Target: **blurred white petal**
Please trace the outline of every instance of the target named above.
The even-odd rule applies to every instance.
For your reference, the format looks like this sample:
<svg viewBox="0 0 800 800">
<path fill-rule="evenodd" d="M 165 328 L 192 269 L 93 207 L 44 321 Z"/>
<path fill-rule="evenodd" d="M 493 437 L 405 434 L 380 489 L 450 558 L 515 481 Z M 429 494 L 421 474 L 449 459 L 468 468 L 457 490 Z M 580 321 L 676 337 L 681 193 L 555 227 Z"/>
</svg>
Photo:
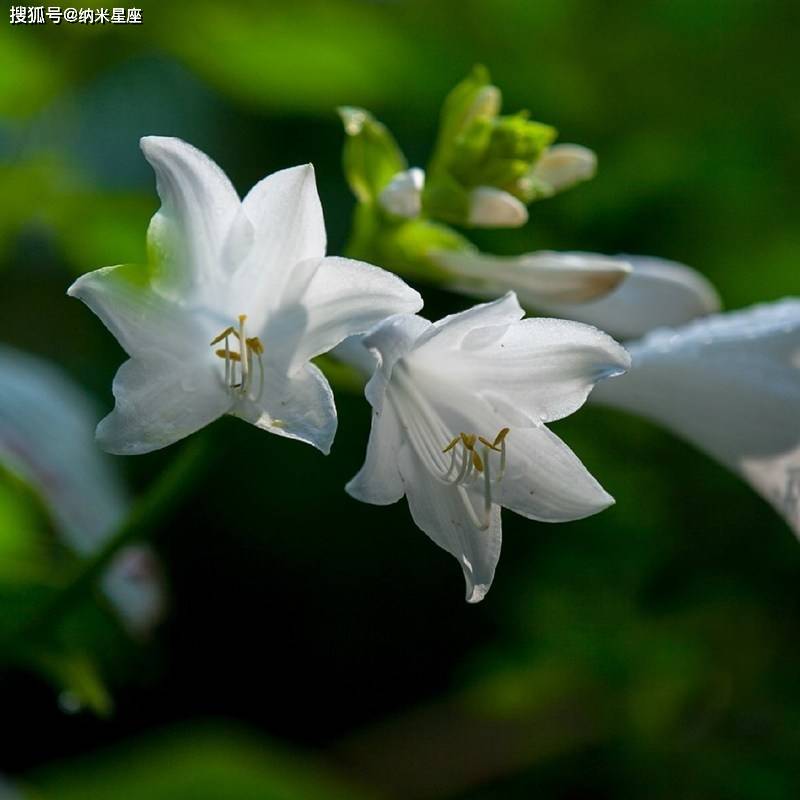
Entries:
<svg viewBox="0 0 800 800">
<path fill-rule="evenodd" d="M 619 379 L 599 386 L 592 398 L 598 402 L 631 411 L 658 422 L 700 448 L 737 473 L 780 512 L 800 537 L 800 300 L 788 299 L 696 321 L 681 328 L 658 331 L 629 346 L 633 361 L 631 372 Z"/>
<path fill-rule="evenodd" d="M 695 318 L 717 312 L 720 308 L 720 299 L 712 284 L 697 271 L 679 263 L 651 257 L 622 255 L 618 257 L 631 265 L 632 271 L 616 289 L 598 299 L 578 304 L 559 302 L 536 302 L 531 297 L 531 305 L 554 316 L 574 319 L 594 325 L 616 336 L 626 338 L 639 336 L 660 327 L 681 325 Z"/>
<path fill-rule="evenodd" d="M 93 438 L 96 410 L 84 392 L 56 367 L 41 359 L 0 346 L 0 462 L 32 486 L 43 500 L 67 546 L 82 556 L 89 556 L 100 547 L 127 515 L 129 507 L 127 495 L 111 460 L 97 449 Z M 129 572 L 114 563 L 105 576 L 104 587 L 131 630 L 144 633 L 159 619 L 163 606 L 163 590 L 155 567 L 146 573 L 140 569 L 134 593 Z M 143 547 L 133 546 L 120 559 L 151 558 Z"/>
</svg>

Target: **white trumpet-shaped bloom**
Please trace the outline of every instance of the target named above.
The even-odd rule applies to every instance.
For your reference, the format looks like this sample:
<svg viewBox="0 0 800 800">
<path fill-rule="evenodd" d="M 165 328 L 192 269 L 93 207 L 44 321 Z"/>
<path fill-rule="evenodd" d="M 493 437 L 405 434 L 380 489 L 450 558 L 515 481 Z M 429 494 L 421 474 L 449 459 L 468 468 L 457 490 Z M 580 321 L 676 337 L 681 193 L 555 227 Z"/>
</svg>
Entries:
<svg viewBox="0 0 800 800">
<path fill-rule="evenodd" d="M 800 299 L 789 299 L 736 312 L 718 315 L 678 328 L 657 331 L 629 346 L 634 365 L 622 379 L 599 386 L 592 400 L 643 415 L 675 432 L 733 470 L 774 506 L 800 537 Z"/>
<path fill-rule="evenodd" d="M 37 492 L 51 516 L 56 529 L 69 549 L 82 556 L 88 556 L 100 548 L 129 512 L 128 498 L 110 459 L 96 448 L 91 436 L 96 418 L 94 405 L 84 392 L 56 367 L 39 358 L 0 346 L 0 466 L 16 474 Z M 146 633 L 159 619 L 163 610 L 164 598 L 155 558 L 149 549 L 141 545 L 132 545 L 118 553 L 104 577 L 102 585 L 129 629 L 135 633 Z"/>
<path fill-rule="evenodd" d="M 573 520 L 596 513 L 614 502 L 567 446 L 543 424 L 570 415 L 582 405 L 596 381 L 622 373 L 630 363 L 626 351 L 606 334 L 584 324 L 552 319 L 526 319 L 513 292 L 503 298 L 432 323 L 418 316 L 399 316 L 382 323 L 362 340 L 378 361 L 365 393 L 373 409 L 372 427 L 364 466 L 346 488 L 358 500 L 383 506 L 406 496 L 415 524 L 460 562 L 466 579 L 468 602 L 480 601 L 490 588 L 500 550 L 502 505 L 530 519 L 552 522 Z M 353 344 L 338 353 L 347 359 Z"/>
<path fill-rule="evenodd" d="M 678 263 L 650 257 L 621 255 L 614 257 L 589 253 L 540 251 L 513 257 L 505 257 L 467 251 L 441 251 L 434 254 L 435 261 L 452 274 L 452 287 L 475 296 L 489 298 L 510 290 L 515 291 L 526 308 L 539 310 L 557 317 L 586 322 L 619 337 L 638 337 L 657 327 L 681 325 L 697 317 L 716 312 L 720 307 L 719 297 L 711 284 L 697 271 Z"/>
<path fill-rule="evenodd" d="M 149 265 L 107 267 L 80 277 L 68 292 L 84 301 L 105 323 L 131 358 L 121 367 L 114 381 L 115 410 L 98 425 L 97 438 L 108 451 L 121 454 L 143 453 L 169 445 L 228 412 L 275 434 L 305 441 L 328 453 L 337 426 L 331 387 L 310 359 L 329 350 L 346 336 L 367 329 L 388 315 L 419 310 L 421 297 L 393 275 L 375 267 L 345 258 L 325 257 L 326 233 L 311 165 L 282 170 L 263 179 L 241 201 L 226 175 L 207 156 L 177 138 L 147 137 L 141 140 L 142 151 L 155 170 L 162 205 L 147 229 Z"/>
</svg>

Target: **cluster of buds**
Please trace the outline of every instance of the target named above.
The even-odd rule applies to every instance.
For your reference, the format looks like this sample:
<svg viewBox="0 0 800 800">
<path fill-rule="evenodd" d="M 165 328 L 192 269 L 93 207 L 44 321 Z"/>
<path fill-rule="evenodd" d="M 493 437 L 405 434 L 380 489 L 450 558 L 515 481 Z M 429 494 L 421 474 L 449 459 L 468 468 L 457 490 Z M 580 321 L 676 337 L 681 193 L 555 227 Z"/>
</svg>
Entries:
<svg viewBox="0 0 800 800">
<path fill-rule="evenodd" d="M 372 177 L 383 176 L 382 184 L 376 187 L 381 210 L 393 217 L 412 219 L 420 216 L 464 227 L 518 227 L 528 220 L 527 204 L 548 197 L 594 175 L 597 159 L 592 151 L 579 145 L 553 144 L 558 132 L 553 127 L 530 119 L 527 111 L 501 116 L 501 91 L 491 83 L 486 68 L 477 65 L 470 75 L 453 89 L 444 102 L 437 141 L 426 171 L 416 167 L 408 169 L 404 157 L 386 129 L 361 109 L 342 109 L 346 130 L 351 137 L 372 139 L 372 167 L 382 164 Z M 362 141 L 357 147 L 362 157 L 361 165 L 366 167 L 370 160 L 362 158 L 369 147 Z M 362 176 L 355 176 L 351 159 L 349 176 L 359 182 Z"/>
</svg>

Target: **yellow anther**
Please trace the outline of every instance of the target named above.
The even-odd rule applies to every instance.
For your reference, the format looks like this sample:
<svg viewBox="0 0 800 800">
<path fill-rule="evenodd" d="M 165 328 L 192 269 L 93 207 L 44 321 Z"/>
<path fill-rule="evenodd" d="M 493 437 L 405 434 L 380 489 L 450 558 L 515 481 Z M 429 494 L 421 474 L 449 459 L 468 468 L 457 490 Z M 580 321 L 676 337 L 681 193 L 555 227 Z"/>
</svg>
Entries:
<svg viewBox="0 0 800 800">
<path fill-rule="evenodd" d="M 495 449 L 498 445 L 502 444 L 510 431 L 510 428 L 506 427 L 501 429 L 494 440 Z"/>
<path fill-rule="evenodd" d="M 238 319 L 238 327 L 229 326 L 219 333 L 210 343 L 212 347 L 220 342 L 224 341 L 225 349 L 215 349 L 214 354 L 225 360 L 224 384 L 231 390 L 238 390 L 239 394 L 258 401 L 263 393 L 265 376 L 262 358 L 264 347 L 259 337 L 247 337 L 245 331 L 246 314 L 239 314 Z M 237 341 L 236 350 L 231 349 L 231 336 Z M 253 387 L 254 369 L 257 376 L 257 389 Z"/>
<path fill-rule="evenodd" d="M 493 441 L 475 433 L 461 432 L 446 445 L 442 452 L 451 452 L 449 469 L 442 470 L 441 480 L 457 487 L 459 495 L 472 522 L 477 529 L 482 531 L 490 528 L 492 509 L 497 503 L 492 487 L 502 481 L 506 472 L 507 454 L 505 440 L 511 430 L 506 426 L 498 432 Z M 482 476 L 478 484 L 483 490 L 483 502 L 480 511 L 475 507 L 468 488 L 475 486 L 476 475 Z M 464 447 L 461 456 L 454 449 L 460 444 Z M 499 454 L 494 458 L 489 451 Z"/>
<path fill-rule="evenodd" d="M 224 330 L 210 342 L 211 347 L 212 346 L 223 340 L 227 337 L 233 334 L 235 335 L 236 333 L 233 327 L 229 327 Z"/>
<path fill-rule="evenodd" d="M 264 348 L 259 338 L 257 337 L 252 337 L 245 340 L 248 348 L 258 355 L 263 354 Z"/>
<path fill-rule="evenodd" d="M 446 453 L 453 449 L 457 445 L 462 438 L 459 436 L 455 436 L 452 440 L 442 451 L 442 453 Z"/>
</svg>

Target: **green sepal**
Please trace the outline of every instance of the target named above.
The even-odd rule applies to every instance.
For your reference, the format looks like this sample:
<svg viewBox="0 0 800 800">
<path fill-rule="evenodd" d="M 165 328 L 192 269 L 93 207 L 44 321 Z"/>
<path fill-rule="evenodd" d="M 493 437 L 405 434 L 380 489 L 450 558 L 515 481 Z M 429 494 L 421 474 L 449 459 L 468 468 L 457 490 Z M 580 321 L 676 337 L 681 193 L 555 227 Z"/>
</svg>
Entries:
<svg viewBox="0 0 800 800">
<path fill-rule="evenodd" d="M 423 192 L 422 201 L 424 213 L 430 217 L 458 225 L 466 225 L 469 213 L 470 201 L 469 192 L 461 182 L 447 172 L 440 172 L 435 179 L 427 181 Z"/>
<path fill-rule="evenodd" d="M 361 203 L 374 203 L 381 191 L 397 173 L 407 169 L 407 162 L 395 139 L 385 125 L 377 120 L 367 111 L 360 108 L 347 106 L 338 108 L 338 112 L 342 120 L 346 135 L 343 151 L 343 167 L 346 178 L 354 194 Z"/>
</svg>

